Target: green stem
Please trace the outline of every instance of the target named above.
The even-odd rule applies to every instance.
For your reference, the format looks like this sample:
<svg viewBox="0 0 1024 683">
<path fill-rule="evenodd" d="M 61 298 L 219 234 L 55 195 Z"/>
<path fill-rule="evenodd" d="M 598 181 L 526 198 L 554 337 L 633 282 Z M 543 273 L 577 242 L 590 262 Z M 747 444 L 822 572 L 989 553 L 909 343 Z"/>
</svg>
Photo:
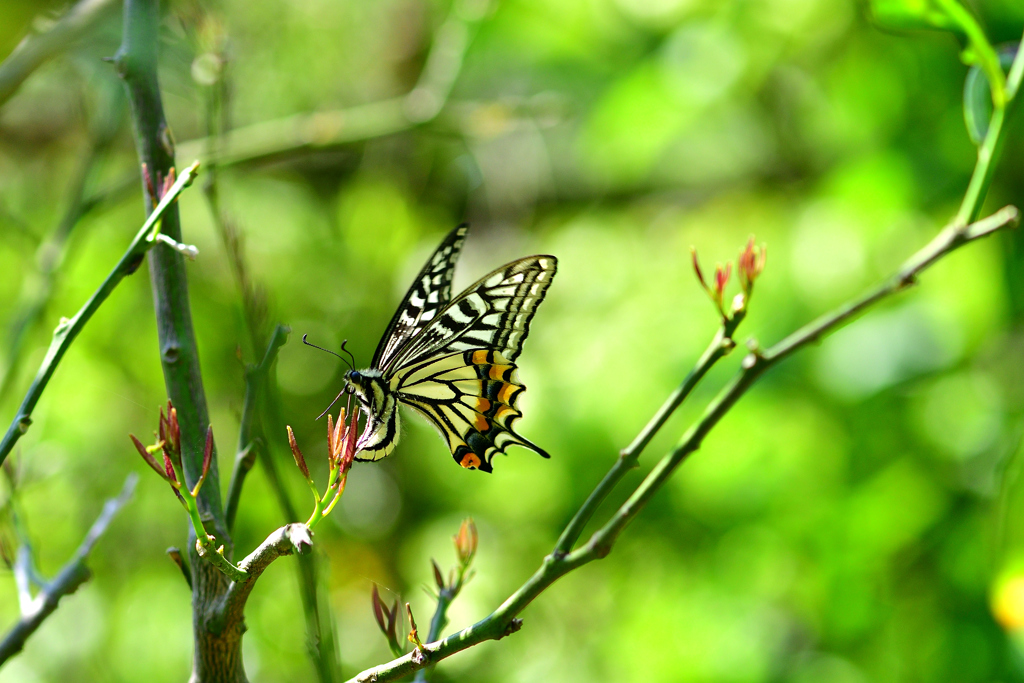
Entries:
<svg viewBox="0 0 1024 683">
<path fill-rule="evenodd" d="M 115 139 L 123 113 L 123 100 L 120 92 L 104 82 L 102 86 L 103 94 L 100 111 L 90 125 L 90 138 L 69 188 L 67 206 L 60 221 L 51 234 L 37 249 L 38 273 L 27 282 L 8 330 L 8 346 L 0 387 L 0 402 L 4 401 L 13 385 L 24 356 L 27 339 L 38 321 L 44 316 L 56 289 L 60 266 L 65 262 L 70 248 L 69 237 L 85 216 L 99 205 L 92 194 L 87 197 L 86 190 L 93 176 L 96 165 Z"/>
<path fill-rule="evenodd" d="M 629 470 L 635 468 L 641 453 L 715 363 L 729 353 L 736 346 L 732 337 L 743 318 L 743 314 L 738 314 L 731 319 L 727 319 L 694 367 L 679 386 L 666 400 L 661 407 L 630 445 L 621 451 L 614 465 L 591 493 L 563 531 L 555 545 L 555 555 L 563 555 L 571 551 L 586 525 L 598 508 Z"/>
<path fill-rule="evenodd" d="M 448 623 L 447 611 L 458 594 L 462 584 L 461 575 L 456 584 L 439 590 L 436 608 L 430 624 L 428 636 L 425 642 L 430 643 L 438 642 L 442 631 Z M 433 665 L 419 669 L 416 673 L 413 683 L 427 683 L 429 677 L 433 670 Z"/>
<path fill-rule="evenodd" d="M 189 301 L 186 271 L 182 255 L 162 243 L 153 249 L 148 263 L 156 317 L 160 356 L 167 396 L 176 408 L 181 432 L 181 451 L 186 483 L 198 480 L 202 472 L 204 447 L 209 423 L 209 417 Z M 160 12 L 158 0 L 124 0 L 123 41 L 113 61 L 124 83 L 131 107 L 136 147 L 140 162 L 145 164 L 155 185 L 174 164 L 173 137 L 164 116 L 157 73 L 158 50 L 160 43 Z M 192 593 L 194 646 L 192 680 L 204 683 L 224 682 L 241 683 L 246 681 L 241 651 L 242 628 L 228 628 L 217 634 L 209 628 L 206 613 L 228 590 L 229 581 L 222 572 L 209 561 L 201 561 L 195 542 L 195 531 L 190 529 L 190 561 L 193 577 Z M 197 504 L 204 527 L 212 532 L 224 549 L 224 560 L 232 557 L 232 540 L 225 523 L 217 458 L 214 454 L 205 485 L 199 493 Z M 164 216 L 164 233 L 175 240 L 182 241 L 178 211 L 172 207 Z M 143 187 L 148 209 L 150 200 Z"/>
<path fill-rule="evenodd" d="M 994 107 L 986 135 L 978 149 L 976 165 L 963 200 L 954 222 L 955 225 L 965 226 L 977 219 L 988 191 L 1005 137 L 1003 131 L 1007 118 L 1014 107 L 1024 73 L 1024 49 L 1019 48 L 1006 80 L 1005 95 L 1005 105 Z"/>
<path fill-rule="evenodd" d="M 114 0 L 80 0 L 44 33 L 27 37 L 15 49 L 0 65 L 0 106 L 15 93 L 23 81 L 43 63 L 66 50 L 108 16 L 115 12 L 118 3 Z"/>
<path fill-rule="evenodd" d="M 258 366 L 249 366 L 246 371 L 246 386 L 235 463 L 232 473 L 225 505 L 225 517 L 229 532 L 233 527 L 245 478 L 254 465 L 256 456 L 256 415 L 259 402 L 259 396 L 267 379 L 267 375 L 281 347 L 286 343 L 290 328 L 279 324 L 275 329 L 261 361 Z"/>
<path fill-rule="evenodd" d="M 1002 108 L 1006 102 L 1006 91 L 1005 78 L 1000 66 L 999 58 L 982 29 L 973 15 L 956 0 L 937 0 L 947 14 L 966 35 L 970 45 L 973 49 L 980 66 L 988 78 L 990 85 L 993 104 L 996 108 Z"/>
<path fill-rule="evenodd" d="M 21 618 L 0 641 L 0 665 L 22 650 L 27 640 L 57 608 L 61 598 L 73 592 L 90 577 L 91 573 L 85 563 L 94 545 L 104 533 L 115 516 L 131 498 L 138 479 L 134 472 L 127 477 L 118 497 L 107 500 L 100 515 L 95 521 L 72 558 L 66 563 L 51 581 L 42 581 L 31 564 L 31 552 L 26 543 L 19 550 L 19 560 L 14 569 L 16 577 L 23 571 L 33 575 L 21 579 L 18 583 L 40 583 L 41 591 L 35 596 L 28 595 L 29 600 L 23 601 Z M 15 528 L 20 528 L 19 520 L 14 518 Z M 24 555 L 20 553 L 22 549 L 26 551 Z"/>
<path fill-rule="evenodd" d="M 161 228 L 161 221 L 171 212 L 177 213 L 175 201 L 180 194 L 193 180 L 198 170 L 198 161 L 182 172 L 173 186 L 149 216 L 132 241 L 124 254 L 99 287 L 78 312 L 69 320 L 62 320 L 53 333 L 53 339 L 41 365 L 0 445 L 0 464 L 6 459 L 15 444 L 31 425 L 32 412 L 56 369 L 68 349 L 85 325 L 122 280 L 138 268 L 147 252 L 154 248 L 156 234 Z"/>
</svg>

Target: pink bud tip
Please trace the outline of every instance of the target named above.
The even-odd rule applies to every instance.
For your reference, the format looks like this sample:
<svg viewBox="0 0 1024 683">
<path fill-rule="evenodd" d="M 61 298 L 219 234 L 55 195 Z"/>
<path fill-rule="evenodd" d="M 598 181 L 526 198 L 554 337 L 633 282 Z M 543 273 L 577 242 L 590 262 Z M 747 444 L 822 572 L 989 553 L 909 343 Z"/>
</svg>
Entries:
<svg viewBox="0 0 1024 683">
<path fill-rule="evenodd" d="M 691 246 L 692 265 L 696 275 L 702 287 L 706 290 L 708 289 L 702 270 L 699 264 L 696 248 Z"/>
<path fill-rule="evenodd" d="M 478 541 L 478 535 L 476 526 L 472 518 L 468 518 L 463 521 L 457 534 L 453 538 L 458 556 L 460 561 L 463 565 L 468 565 L 471 561 L 477 549 Z"/>
<path fill-rule="evenodd" d="M 206 437 L 202 467 L 202 476 L 205 477 L 209 470 L 211 464 L 214 444 L 212 425 L 207 428 L 208 429 Z"/>
<path fill-rule="evenodd" d="M 442 572 L 436 562 L 432 558 L 431 560 L 432 568 L 436 584 L 439 590 L 443 590 L 445 588 L 445 584 Z"/>
<path fill-rule="evenodd" d="M 378 587 L 374 583 L 372 591 L 372 606 L 375 618 L 382 632 L 387 635 L 388 631 L 384 613 L 386 608 L 385 609 L 380 597 Z"/>
<path fill-rule="evenodd" d="M 165 472 L 159 465 L 153 456 L 145 447 L 138 438 L 131 434 L 130 433 L 130 438 L 135 446 L 140 455 L 149 466 L 163 478 L 166 478 Z"/>
<path fill-rule="evenodd" d="M 309 471 L 298 445 L 291 427 L 286 426 L 290 448 L 291 450 L 296 464 L 307 480 L 310 478 Z"/>
</svg>

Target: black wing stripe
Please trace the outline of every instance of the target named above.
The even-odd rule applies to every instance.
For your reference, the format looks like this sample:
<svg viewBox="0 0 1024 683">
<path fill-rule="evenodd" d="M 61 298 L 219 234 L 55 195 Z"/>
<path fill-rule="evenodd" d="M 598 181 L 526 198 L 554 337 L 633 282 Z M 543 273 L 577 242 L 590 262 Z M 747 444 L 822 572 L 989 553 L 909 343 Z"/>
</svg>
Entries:
<svg viewBox="0 0 1024 683">
<path fill-rule="evenodd" d="M 529 325 L 556 272 L 557 260 L 550 256 L 534 256 L 515 261 L 492 272 L 462 293 L 432 319 L 393 359 L 394 367 L 421 363 L 437 355 L 477 348 L 490 348 L 498 351 L 510 361 L 515 361 L 529 332 Z M 513 295 L 508 295 L 508 288 L 513 288 Z M 495 297 L 494 290 L 502 293 Z"/>
<path fill-rule="evenodd" d="M 390 364 L 396 355 L 412 339 L 448 304 L 451 297 L 451 285 L 455 264 L 461 252 L 468 229 L 467 223 L 458 226 L 449 233 L 425 264 L 391 320 L 375 352 L 371 367 L 382 369 Z"/>
<path fill-rule="evenodd" d="M 391 386 L 400 400 L 420 412 L 440 431 L 457 462 L 466 468 L 490 471 L 493 458 L 498 453 L 504 454 L 508 446 L 516 445 L 528 448 L 548 458 L 546 452 L 514 431 L 514 424 L 522 415 L 516 404 L 525 387 L 519 383 L 516 366 L 499 352 L 485 349 L 473 349 L 461 353 L 435 357 L 430 362 L 403 370 L 401 379 Z"/>
</svg>

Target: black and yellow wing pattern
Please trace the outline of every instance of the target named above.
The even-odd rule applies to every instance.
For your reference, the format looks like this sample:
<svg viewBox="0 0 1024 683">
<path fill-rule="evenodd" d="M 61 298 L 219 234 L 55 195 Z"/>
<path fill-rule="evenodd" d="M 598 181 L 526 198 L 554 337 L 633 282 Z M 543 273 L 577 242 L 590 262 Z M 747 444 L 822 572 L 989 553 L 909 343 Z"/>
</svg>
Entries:
<svg viewBox="0 0 1024 683">
<path fill-rule="evenodd" d="M 399 435 L 398 403 L 404 403 L 426 417 L 440 432 L 456 461 L 463 467 L 491 472 L 493 457 L 511 445 L 523 446 L 549 458 L 545 451 L 515 432 L 513 424 L 522 414 L 516 404 L 525 387 L 518 379 L 516 362 L 529 331 L 530 323 L 556 272 L 558 259 L 549 255 L 530 256 L 505 265 L 485 276 L 450 301 L 451 276 L 466 235 L 466 225 L 453 229 L 430 258 L 399 307 L 377 349 L 371 369 L 346 372 L 347 389 L 357 396 L 368 423 L 359 442 L 360 459 L 376 460 L 392 452 Z"/>
</svg>

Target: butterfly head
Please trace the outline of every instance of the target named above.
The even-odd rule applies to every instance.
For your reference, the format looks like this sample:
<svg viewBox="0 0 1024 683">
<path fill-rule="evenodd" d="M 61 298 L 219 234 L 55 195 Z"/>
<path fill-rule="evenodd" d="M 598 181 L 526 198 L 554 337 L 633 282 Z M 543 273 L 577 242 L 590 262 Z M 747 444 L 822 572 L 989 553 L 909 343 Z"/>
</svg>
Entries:
<svg viewBox="0 0 1024 683">
<path fill-rule="evenodd" d="M 346 392 L 354 395 L 365 408 L 375 412 L 380 410 L 379 405 L 383 403 L 383 398 L 388 392 L 380 371 L 372 369 L 366 370 L 349 370 L 343 376 Z"/>
</svg>

